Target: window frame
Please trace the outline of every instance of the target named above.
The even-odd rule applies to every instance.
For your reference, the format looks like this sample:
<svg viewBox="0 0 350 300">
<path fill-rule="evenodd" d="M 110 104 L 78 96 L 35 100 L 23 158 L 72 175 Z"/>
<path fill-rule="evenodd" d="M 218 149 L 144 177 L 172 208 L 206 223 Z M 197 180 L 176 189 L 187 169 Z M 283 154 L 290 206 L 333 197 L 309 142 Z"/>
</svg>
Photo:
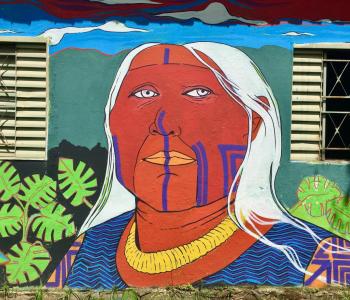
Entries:
<svg viewBox="0 0 350 300">
<path fill-rule="evenodd" d="M 327 62 L 327 51 L 336 50 L 350 50 L 350 43 L 309 43 L 307 44 L 294 44 L 292 57 L 293 61 L 292 80 L 291 108 L 290 149 L 290 160 L 298 162 L 327 163 L 332 163 L 349 164 L 350 160 L 340 159 L 325 159 L 325 153 L 326 147 L 325 143 L 326 139 L 325 135 L 326 131 L 326 98 Z M 309 91 L 307 91 L 307 86 L 310 85 L 310 91 L 312 86 L 312 82 L 304 81 L 296 78 L 300 78 L 305 74 L 313 74 L 308 72 L 308 67 L 316 66 L 320 67 L 319 72 L 315 72 L 315 79 L 319 74 L 320 82 L 314 81 L 315 87 L 319 82 L 319 94 Z M 314 113 L 315 119 L 318 112 L 319 120 L 319 131 L 316 130 L 317 122 L 307 121 L 305 116 L 304 125 L 313 124 L 314 128 L 311 127 L 309 136 L 307 130 L 303 130 L 303 122 L 301 117 L 298 121 L 298 116 L 302 116 L 304 112 L 306 116 Z M 298 91 L 298 87 L 304 84 L 306 88 L 304 92 Z M 299 67 L 305 65 L 305 72 Z M 295 108 L 299 103 L 301 108 L 298 110 Z M 308 136 L 313 137 L 307 141 Z M 304 141 L 298 140 L 304 138 Z M 315 99 L 319 96 L 319 100 Z"/>
<path fill-rule="evenodd" d="M 6 44 L 14 45 L 16 59 L 14 69 L 15 73 L 13 81 L 15 81 L 15 105 L 14 136 L 15 150 L 12 154 L 0 152 L 0 160 L 38 160 L 42 161 L 47 160 L 48 156 L 49 111 L 50 107 L 49 94 L 50 93 L 49 86 L 49 38 L 40 36 L 36 37 L 10 36 L 0 37 L 0 46 L 6 48 Z M 28 89 L 28 95 L 22 99 L 24 113 L 28 112 L 37 110 L 40 114 L 40 117 L 28 116 L 28 120 L 33 122 L 45 122 L 42 126 L 35 125 L 34 127 L 29 126 L 22 130 L 24 143 L 28 143 L 29 151 L 23 150 L 19 150 L 20 147 L 17 139 L 20 126 L 17 126 L 18 110 L 20 106 L 18 99 L 18 88 L 20 80 L 29 84 L 22 89 Z M 18 61 L 19 50 L 21 46 L 23 51 L 29 54 L 22 53 L 22 60 L 29 60 L 44 62 L 46 67 L 37 67 L 25 66 L 21 68 L 28 73 L 33 73 L 37 72 L 46 74 L 37 77 L 28 75 L 22 76 L 18 76 Z M 31 106 L 26 106 L 25 101 L 31 102 L 38 101 L 38 98 L 42 103 L 39 108 Z M 45 97 L 28 96 L 32 91 L 34 95 L 36 90 L 40 90 L 40 92 L 44 91 Z M 31 133 L 26 135 L 25 130 L 31 131 L 41 130 L 40 139 Z M 31 86 L 29 81 L 36 82 L 45 83 L 39 87 Z M 44 146 L 29 146 L 32 138 L 33 144 L 36 140 Z M 36 49 L 40 49 L 36 53 L 30 50 Z M 4 78 L 1 73 L 0 78 Z M 40 118 L 40 121 L 35 119 Z"/>
</svg>

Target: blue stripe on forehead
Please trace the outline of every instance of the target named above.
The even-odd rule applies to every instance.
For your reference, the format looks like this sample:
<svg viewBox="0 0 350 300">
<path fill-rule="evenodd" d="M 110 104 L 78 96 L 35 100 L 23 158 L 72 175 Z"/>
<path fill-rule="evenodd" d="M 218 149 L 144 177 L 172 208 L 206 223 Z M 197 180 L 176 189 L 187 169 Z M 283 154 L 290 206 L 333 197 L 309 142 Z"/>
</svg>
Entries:
<svg viewBox="0 0 350 300">
<path fill-rule="evenodd" d="M 164 64 L 168 64 L 169 62 L 170 50 L 169 48 L 165 48 L 164 51 L 164 57 L 163 62 Z"/>
</svg>

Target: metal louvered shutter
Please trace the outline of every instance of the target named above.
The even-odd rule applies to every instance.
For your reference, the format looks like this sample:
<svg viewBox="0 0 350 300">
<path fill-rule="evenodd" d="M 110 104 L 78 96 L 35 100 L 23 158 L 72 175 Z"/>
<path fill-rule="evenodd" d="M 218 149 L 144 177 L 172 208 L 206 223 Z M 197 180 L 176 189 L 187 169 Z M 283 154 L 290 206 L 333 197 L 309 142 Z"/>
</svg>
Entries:
<svg viewBox="0 0 350 300">
<path fill-rule="evenodd" d="M 13 38 L 0 38 L 0 159 L 14 159 L 43 160 L 47 158 L 47 128 L 48 122 L 47 118 L 48 114 L 48 43 L 46 38 L 27 38 L 13 37 Z"/>
<path fill-rule="evenodd" d="M 321 127 L 322 118 L 321 114 L 322 110 L 323 68 L 323 51 L 319 49 L 300 48 L 294 48 L 293 66 L 292 105 L 291 128 L 291 160 L 310 161 L 316 161 L 321 159 L 322 131 L 322 125 Z"/>
</svg>

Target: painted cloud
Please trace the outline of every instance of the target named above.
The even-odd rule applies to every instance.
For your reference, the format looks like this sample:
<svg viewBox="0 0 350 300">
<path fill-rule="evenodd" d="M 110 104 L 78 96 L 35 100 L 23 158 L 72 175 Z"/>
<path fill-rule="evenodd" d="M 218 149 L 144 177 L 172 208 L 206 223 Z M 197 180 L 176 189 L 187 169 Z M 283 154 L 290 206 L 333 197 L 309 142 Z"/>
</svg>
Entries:
<svg viewBox="0 0 350 300">
<path fill-rule="evenodd" d="M 287 32 L 282 34 L 282 35 L 289 36 L 313 36 L 315 35 L 310 33 L 304 32 L 300 32 L 290 31 L 292 32 Z"/>
<path fill-rule="evenodd" d="M 4 29 L 0 29 L 0 34 L 9 33 L 17 33 L 15 31 Z"/>
<path fill-rule="evenodd" d="M 217 2 L 213 2 L 207 6 L 204 10 L 200 11 L 175 12 L 171 13 L 165 13 L 157 15 L 158 16 L 166 17 L 170 17 L 183 20 L 187 20 L 193 18 L 198 19 L 205 23 L 210 24 L 220 24 L 220 23 L 232 20 L 238 21 L 246 24 L 257 25 L 264 25 L 268 24 L 264 21 L 254 20 L 249 20 L 244 18 L 233 16 L 227 11 L 226 7 L 222 4 Z"/>
<path fill-rule="evenodd" d="M 147 30 L 140 29 L 136 28 L 132 28 L 128 27 L 121 23 L 116 21 L 109 21 L 104 24 L 99 26 L 83 27 L 73 27 L 53 28 L 48 30 L 41 34 L 41 36 L 48 37 L 50 38 L 51 45 L 57 45 L 61 41 L 65 34 L 73 34 L 89 32 L 95 30 L 100 30 L 108 32 L 133 32 L 131 31 L 138 32 L 147 32 Z"/>
</svg>

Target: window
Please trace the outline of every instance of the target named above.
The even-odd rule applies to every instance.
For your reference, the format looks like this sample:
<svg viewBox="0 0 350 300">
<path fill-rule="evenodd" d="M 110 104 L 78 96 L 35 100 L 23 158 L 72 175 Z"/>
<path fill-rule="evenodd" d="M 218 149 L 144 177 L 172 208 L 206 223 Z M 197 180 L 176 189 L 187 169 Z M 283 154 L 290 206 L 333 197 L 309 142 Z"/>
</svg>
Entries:
<svg viewBox="0 0 350 300">
<path fill-rule="evenodd" d="M 48 42 L 46 38 L 2 37 L 0 39 L 0 159 L 33 159 L 42 160 L 47 158 L 48 90 Z"/>
<path fill-rule="evenodd" d="M 328 160 L 350 160 L 350 44 L 345 43 L 341 44 L 322 43 L 318 44 L 294 45 L 293 66 L 292 107 L 291 140 L 291 160 L 313 161 Z"/>
</svg>

